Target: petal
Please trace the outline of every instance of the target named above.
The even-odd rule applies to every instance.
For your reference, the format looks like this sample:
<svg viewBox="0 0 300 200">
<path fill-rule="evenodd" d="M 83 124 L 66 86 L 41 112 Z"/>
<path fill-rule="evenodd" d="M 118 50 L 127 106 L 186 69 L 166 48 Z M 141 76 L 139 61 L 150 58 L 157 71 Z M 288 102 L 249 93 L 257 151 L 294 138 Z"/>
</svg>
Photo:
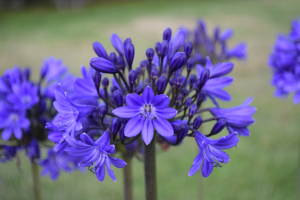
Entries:
<svg viewBox="0 0 300 200">
<path fill-rule="evenodd" d="M 108 174 L 114 182 L 117 182 L 114 172 L 111 170 L 110 166 L 111 166 L 108 159 L 107 158 L 105 164 L 107 168 L 107 172 Z"/>
<path fill-rule="evenodd" d="M 293 98 L 293 102 L 294 104 L 298 104 L 300 101 L 300 91 L 299 91 L 295 93 Z"/>
<path fill-rule="evenodd" d="M 133 118 L 128 121 L 125 127 L 124 133 L 126 137 L 131 137 L 135 136 L 140 133 L 143 127 L 143 125 L 145 120 L 146 119 L 142 116 L 137 115 L 137 116 Z"/>
<path fill-rule="evenodd" d="M 14 135 L 19 141 L 22 137 L 22 132 L 20 128 L 18 127 L 14 127 Z"/>
<path fill-rule="evenodd" d="M 128 107 L 139 109 L 140 108 L 144 105 L 144 101 L 143 101 L 142 97 L 137 94 L 133 93 L 129 94 L 126 97 L 126 103 Z"/>
<path fill-rule="evenodd" d="M 126 162 L 120 159 L 111 157 L 112 156 L 108 156 L 108 158 L 111 164 L 118 168 L 122 168 L 126 166 L 128 164 Z"/>
<path fill-rule="evenodd" d="M 246 137 L 250 136 L 250 130 L 249 132 L 248 128 L 239 128 L 235 127 L 227 126 L 227 128 L 229 132 L 229 133 L 233 133 L 235 132 L 239 135 Z"/>
<path fill-rule="evenodd" d="M 112 113 L 119 117 L 124 118 L 131 118 L 136 116 L 139 115 L 140 111 L 140 109 L 132 108 L 128 106 L 123 106 L 125 107 L 120 107 L 115 109 L 111 112 L 114 112 Z"/>
<path fill-rule="evenodd" d="M 153 119 L 153 124 L 156 131 L 161 135 L 166 137 L 171 136 L 175 133 L 174 132 L 173 128 L 170 123 L 170 122 L 162 118 L 159 117 L 154 120 Z"/>
<path fill-rule="evenodd" d="M 90 138 L 91 137 L 86 134 L 86 133 L 82 133 L 80 136 L 80 139 L 86 144 L 94 146 L 95 144 L 95 142 Z"/>
<path fill-rule="evenodd" d="M 93 153 L 95 149 L 95 147 L 81 148 L 80 149 L 75 147 L 70 147 L 64 150 L 69 154 L 69 155 L 79 157 L 87 156 L 93 154 Z"/>
<path fill-rule="evenodd" d="M 161 110 L 155 110 L 155 113 L 158 117 L 166 119 L 170 119 L 176 116 L 178 112 L 176 109 L 172 108 L 165 108 Z"/>
<path fill-rule="evenodd" d="M 203 177 L 207 178 L 211 173 L 213 169 L 213 164 L 210 163 L 207 159 L 203 159 L 203 164 L 201 169 Z"/>
<path fill-rule="evenodd" d="M 146 145 L 150 144 L 150 143 L 152 140 L 154 135 L 154 131 L 153 127 L 152 120 L 145 120 L 142 131 L 142 137 Z"/>
<path fill-rule="evenodd" d="M 8 127 L 4 129 L 2 133 L 2 138 L 5 142 L 6 141 L 11 137 L 12 133 L 12 129 L 9 127 Z"/>
<path fill-rule="evenodd" d="M 234 64 L 229 62 L 225 62 L 227 63 L 221 63 L 216 65 L 213 69 L 210 74 L 210 78 L 214 78 L 222 76 L 227 74 L 231 72 L 234 66 Z"/>
<path fill-rule="evenodd" d="M 105 167 L 103 164 L 102 166 L 98 166 L 98 168 L 95 172 L 97 179 L 101 182 L 104 180 L 105 176 Z"/>
<path fill-rule="evenodd" d="M 211 142 L 211 145 L 216 148 L 221 149 L 226 149 L 231 148 L 237 145 L 238 141 L 239 141 L 239 137 L 237 137 L 237 133 L 232 133 L 226 136 L 223 136 L 219 139 L 213 142 Z"/>
<path fill-rule="evenodd" d="M 142 97 L 144 101 L 144 103 L 149 104 L 150 104 L 152 100 L 154 97 L 154 93 L 153 89 L 149 86 L 147 86 L 143 92 Z"/>
<path fill-rule="evenodd" d="M 164 94 L 161 94 L 156 96 L 152 99 L 151 104 L 157 109 L 162 109 L 168 107 L 168 106 L 170 102 L 170 100 L 168 96 Z"/>
<path fill-rule="evenodd" d="M 110 145 L 110 133 L 109 131 L 105 131 L 101 136 L 95 143 L 99 145 L 102 144 L 103 146 L 107 146 Z"/>
</svg>

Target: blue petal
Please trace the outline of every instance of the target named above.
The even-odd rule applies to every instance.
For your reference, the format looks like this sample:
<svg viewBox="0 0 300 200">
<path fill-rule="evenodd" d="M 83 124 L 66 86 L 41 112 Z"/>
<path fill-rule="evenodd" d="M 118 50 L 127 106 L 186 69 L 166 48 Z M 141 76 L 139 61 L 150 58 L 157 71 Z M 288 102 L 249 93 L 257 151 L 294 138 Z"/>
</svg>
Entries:
<svg viewBox="0 0 300 200">
<path fill-rule="evenodd" d="M 176 116 L 178 112 L 176 109 L 172 108 L 165 108 L 161 110 L 155 110 L 155 113 L 158 117 L 166 119 L 170 119 Z"/>
<path fill-rule="evenodd" d="M 105 164 L 107 168 L 107 172 L 108 174 L 114 182 L 117 182 L 114 172 L 111 170 L 109 161 L 108 160 L 107 158 Z"/>
<path fill-rule="evenodd" d="M 104 132 L 101 136 L 95 143 L 99 145 L 102 144 L 103 146 L 107 146 L 110 145 L 110 133 L 108 130 Z"/>
<path fill-rule="evenodd" d="M 299 91 L 295 93 L 293 98 L 293 102 L 295 105 L 299 103 L 300 101 L 300 91 Z"/>
<path fill-rule="evenodd" d="M 158 117 L 154 120 L 153 119 L 153 124 L 156 131 L 161 135 L 166 137 L 171 136 L 175 133 L 174 132 L 173 128 L 170 123 L 170 122 L 162 118 Z"/>
<path fill-rule="evenodd" d="M 124 118 L 131 118 L 136 116 L 140 114 L 140 108 L 134 108 L 127 106 L 123 106 L 125 107 L 121 107 L 117 108 L 112 111 L 113 113 L 114 114 L 119 117 Z"/>
<path fill-rule="evenodd" d="M 239 136 L 238 138 L 236 133 L 232 133 L 226 136 L 224 136 L 217 140 L 213 142 L 211 142 L 211 145 L 216 148 L 221 149 L 226 149 L 231 148 L 237 145 L 237 144 L 239 140 Z"/>
<path fill-rule="evenodd" d="M 146 119 L 142 116 L 137 115 L 137 116 L 133 118 L 128 121 L 125 127 L 124 133 L 126 137 L 131 137 L 135 136 L 140 133 L 143 127 L 143 125 L 145 120 Z"/>
<path fill-rule="evenodd" d="M 119 56 L 124 56 L 124 48 L 123 43 L 119 36 L 116 34 L 112 34 L 111 37 L 111 42 L 116 51 L 121 55 Z"/>
<path fill-rule="evenodd" d="M 225 75 L 229 73 L 233 70 L 234 64 L 230 62 L 225 62 L 227 63 L 220 63 L 215 66 L 211 71 L 210 74 L 210 78 L 214 78 L 219 77 Z"/>
<path fill-rule="evenodd" d="M 211 173 L 213 169 L 213 164 L 210 163 L 207 159 L 203 159 L 203 162 L 201 170 L 202 172 L 203 177 L 207 178 Z"/>
<path fill-rule="evenodd" d="M 108 158 L 111 164 L 118 168 L 122 168 L 126 166 L 128 164 L 126 162 L 120 159 L 111 157 L 112 156 L 108 156 Z"/>
<path fill-rule="evenodd" d="M 170 102 L 170 100 L 168 96 L 164 94 L 161 94 L 156 96 L 152 99 L 151 104 L 157 109 L 162 109 L 168 107 L 168 106 Z"/>
<path fill-rule="evenodd" d="M 103 164 L 102 166 L 98 166 L 97 170 L 95 172 L 97 179 L 101 182 L 104 180 L 105 176 L 105 167 Z"/>
<path fill-rule="evenodd" d="M 143 101 L 142 97 L 137 94 L 133 93 L 129 94 L 126 97 L 126 103 L 128 107 L 129 105 L 129 107 L 138 109 L 142 107 L 144 105 L 144 101 Z"/>
<path fill-rule="evenodd" d="M 142 137 L 146 145 L 150 144 L 150 143 L 152 140 L 154 135 L 154 131 L 153 127 L 152 120 L 146 119 L 143 126 L 142 131 Z"/>
<path fill-rule="evenodd" d="M 150 104 L 152 100 L 154 97 L 154 93 L 153 89 L 149 86 L 147 86 L 143 92 L 142 97 L 144 101 L 146 104 Z"/>
<path fill-rule="evenodd" d="M 90 138 L 91 137 L 86 134 L 86 133 L 82 133 L 80 136 L 80 139 L 86 144 L 94 146 L 95 144 L 95 142 Z"/>
</svg>

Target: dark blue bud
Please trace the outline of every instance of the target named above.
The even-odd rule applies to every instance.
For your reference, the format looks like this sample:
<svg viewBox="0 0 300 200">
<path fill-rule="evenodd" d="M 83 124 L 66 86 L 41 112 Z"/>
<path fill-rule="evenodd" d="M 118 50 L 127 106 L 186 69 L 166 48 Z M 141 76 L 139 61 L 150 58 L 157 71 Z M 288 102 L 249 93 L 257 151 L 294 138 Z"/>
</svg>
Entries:
<svg viewBox="0 0 300 200">
<path fill-rule="evenodd" d="M 193 126 L 193 128 L 197 130 L 201 125 L 202 123 L 202 118 L 200 115 L 198 116 L 194 119 Z"/>
<path fill-rule="evenodd" d="M 96 71 L 93 76 L 93 78 L 94 84 L 97 90 L 99 90 L 101 81 L 101 73 L 100 73 Z"/>
<path fill-rule="evenodd" d="M 127 62 L 130 67 L 131 68 L 134 57 L 135 51 L 134 45 L 132 43 L 128 43 L 125 47 L 125 55 Z"/>
<path fill-rule="evenodd" d="M 128 77 L 129 83 L 130 85 L 134 85 L 135 80 L 136 82 L 137 76 L 137 75 L 135 71 L 134 70 L 130 70 Z"/>
<path fill-rule="evenodd" d="M 103 88 L 107 89 L 106 88 L 108 87 L 109 83 L 109 79 L 106 77 L 102 80 L 102 84 Z"/>
<path fill-rule="evenodd" d="M 189 117 L 191 118 L 196 114 L 197 110 L 197 105 L 196 104 L 192 104 L 189 109 Z"/>
<path fill-rule="evenodd" d="M 167 55 L 169 47 L 169 42 L 166 40 L 164 40 L 161 44 L 161 57 L 163 58 Z"/>
<path fill-rule="evenodd" d="M 175 82 L 174 78 L 170 78 L 169 83 L 171 86 L 171 87 L 175 87 Z"/>
<path fill-rule="evenodd" d="M 172 32 L 170 28 L 166 28 L 163 34 L 163 40 L 167 40 L 169 43 L 172 35 Z"/>
<path fill-rule="evenodd" d="M 181 87 L 182 83 L 182 75 L 180 73 L 176 73 L 176 75 L 174 77 L 175 85 L 177 88 Z"/>
<path fill-rule="evenodd" d="M 159 74 L 159 70 L 155 67 L 154 67 L 151 72 L 151 78 L 153 79 L 157 79 L 157 78 Z"/>
<path fill-rule="evenodd" d="M 177 135 L 176 145 L 177 144 L 178 144 L 185 138 L 187 134 L 189 129 L 188 128 L 186 125 L 185 127 L 183 127 L 181 131 L 177 132 L 176 136 Z"/>
<path fill-rule="evenodd" d="M 219 39 L 220 32 L 220 28 L 219 27 L 215 27 L 214 32 L 214 41 L 218 41 Z"/>
<path fill-rule="evenodd" d="M 163 67 L 162 70 L 162 74 L 167 74 L 168 70 L 168 68 L 167 67 Z"/>
<path fill-rule="evenodd" d="M 157 42 L 155 45 L 155 49 L 156 53 L 158 56 L 159 57 L 161 57 L 162 53 L 162 46 L 160 42 Z"/>
<path fill-rule="evenodd" d="M 23 72 L 24 78 L 24 79 L 28 81 L 30 78 L 31 71 L 30 70 L 28 67 L 26 67 Z"/>
<path fill-rule="evenodd" d="M 115 64 L 101 57 L 96 57 L 91 59 L 90 64 L 92 68 L 99 72 L 111 74 L 114 74 L 119 72 L 119 70 L 115 65 Z"/>
<path fill-rule="evenodd" d="M 118 89 L 114 91 L 112 97 L 113 95 L 113 99 L 115 103 L 117 106 L 118 107 L 122 107 L 123 105 L 123 96 L 122 92 Z"/>
<path fill-rule="evenodd" d="M 193 98 L 189 97 L 184 101 L 184 106 L 185 108 L 189 107 L 192 103 L 192 99 Z"/>
<path fill-rule="evenodd" d="M 190 72 L 191 72 L 194 67 L 195 63 L 195 62 L 193 58 L 189 58 L 191 59 L 188 59 L 187 64 L 187 71 Z"/>
<path fill-rule="evenodd" d="M 140 67 L 143 71 L 148 68 L 149 64 L 150 63 L 146 60 L 142 60 L 140 63 Z"/>
<path fill-rule="evenodd" d="M 154 51 L 153 48 L 148 48 L 146 51 L 146 55 L 148 60 L 152 60 L 154 55 Z"/>
<path fill-rule="evenodd" d="M 135 71 L 137 75 L 138 76 L 142 75 L 142 69 L 139 67 L 138 66 L 135 70 Z"/>
<path fill-rule="evenodd" d="M 119 137 L 121 141 L 122 145 L 124 143 L 125 139 L 124 131 L 125 127 L 125 125 L 122 125 L 119 131 Z"/>
<path fill-rule="evenodd" d="M 158 94 L 163 94 L 164 91 L 167 84 L 167 80 L 165 76 L 163 74 L 157 81 L 156 85 Z"/>
<path fill-rule="evenodd" d="M 197 91 L 201 90 L 202 88 L 205 84 L 209 78 L 210 74 L 210 70 L 205 68 L 206 69 L 203 69 L 200 75 L 200 77 L 197 81 Z"/>
<path fill-rule="evenodd" d="M 124 56 L 124 48 L 123 43 L 119 36 L 115 34 L 112 34 L 111 37 L 111 42 L 116 51 L 122 56 Z"/>
<path fill-rule="evenodd" d="M 219 119 L 215 124 L 212 129 L 209 135 L 214 135 L 222 131 L 224 128 L 226 124 L 226 120 L 224 119 Z"/>
<path fill-rule="evenodd" d="M 181 68 L 185 63 L 187 58 L 185 53 L 183 52 L 177 52 L 173 57 L 171 61 L 170 68 L 171 72 L 173 72 Z"/>
<path fill-rule="evenodd" d="M 117 61 L 116 61 L 118 69 L 124 71 L 126 63 L 125 65 L 125 63 L 124 59 L 120 56 L 118 56 L 117 59 Z"/>
<path fill-rule="evenodd" d="M 127 45 L 128 44 L 132 44 L 132 42 L 131 38 L 128 38 L 124 40 L 124 49 Z"/>
<path fill-rule="evenodd" d="M 181 95 L 185 98 L 189 93 L 187 89 L 185 88 L 183 88 L 180 93 L 181 93 Z"/>
<path fill-rule="evenodd" d="M 105 105 L 101 105 L 103 106 L 100 106 L 99 110 L 99 114 L 102 119 L 106 114 L 107 114 L 108 110 L 107 106 Z"/>
<path fill-rule="evenodd" d="M 108 59 L 108 57 L 107 53 L 105 49 L 102 45 L 102 44 L 98 42 L 94 42 L 93 44 L 93 48 L 95 52 L 98 56 L 103 58 Z"/>
<path fill-rule="evenodd" d="M 184 46 L 184 51 L 186 54 L 187 58 L 189 58 L 191 54 L 193 49 L 193 45 L 192 42 L 186 42 Z"/>
<path fill-rule="evenodd" d="M 179 94 L 178 94 L 176 99 L 176 103 L 177 103 L 181 102 L 182 98 L 183 97 Z"/>
<path fill-rule="evenodd" d="M 110 90 L 112 94 L 115 90 L 118 90 L 118 87 L 117 87 L 113 85 L 114 86 L 111 86 Z"/>
<path fill-rule="evenodd" d="M 140 86 L 137 86 L 134 91 L 135 93 L 139 95 L 143 93 L 144 89 Z"/>
<path fill-rule="evenodd" d="M 114 117 L 111 125 L 111 133 L 112 133 L 114 140 L 115 138 L 116 137 L 118 132 L 119 132 L 121 125 L 121 120 L 119 118 L 115 117 L 115 119 Z"/>
<path fill-rule="evenodd" d="M 146 85 L 147 84 L 150 84 L 150 78 L 148 76 L 145 80 Z"/>
<path fill-rule="evenodd" d="M 108 57 L 108 60 L 114 64 L 116 65 L 117 63 L 117 55 L 113 52 L 111 52 Z"/>
<path fill-rule="evenodd" d="M 202 103 L 205 99 L 206 95 L 205 96 L 205 92 L 202 91 L 198 94 L 197 99 L 197 106 L 200 107 Z"/>
<path fill-rule="evenodd" d="M 189 83 L 190 89 L 193 88 L 195 83 L 196 83 L 197 79 L 196 75 L 195 74 L 191 74 L 189 79 Z"/>
</svg>

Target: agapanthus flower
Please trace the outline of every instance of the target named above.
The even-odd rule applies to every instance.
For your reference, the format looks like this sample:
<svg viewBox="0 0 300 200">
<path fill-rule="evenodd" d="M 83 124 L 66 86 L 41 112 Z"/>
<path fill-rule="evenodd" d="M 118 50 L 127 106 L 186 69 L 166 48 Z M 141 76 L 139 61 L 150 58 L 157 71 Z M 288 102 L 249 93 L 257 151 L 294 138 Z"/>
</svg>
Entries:
<svg viewBox="0 0 300 200">
<path fill-rule="evenodd" d="M 62 60 L 58 59 L 58 60 L 53 57 L 49 57 L 49 58 L 44 60 L 43 65 L 41 69 L 41 76 L 44 76 L 47 82 L 50 82 L 55 80 L 61 76 L 68 71 L 67 70 L 67 69 L 63 64 Z"/>
<path fill-rule="evenodd" d="M 126 137 L 133 137 L 142 132 L 142 137 L 147 146 L 152 140 L 154 135 L 154 129 L 161 135 L 167 137 L 173 135 L 174 131 L 170 123 L 167 119 L 170 119 L 177 115 L 177 111 L 173 108 L 168 108 L 170 101 L 169 97 L 163 94 L 155 96 L 152 88 L 148 86 L 143 92 L 142 97 L 136 94 L 127 94 L 126 99 L 127 106 L 121 107 L 113 110 L 114 114 L 122 118 L 131 118 L 126 125 L 124 132 Z"/>
<path fill-rule="evenodd" d="M 93 171 L 96 175 L 99 181 L 103 181 L 105 177 L 105 166 L 108 174 L 112 179 L 113 181 L 117 181 L 113 171 L 111 169 L 111 165 L 114 165 L 116 167 L 121 168 L 126 166 L 126 162 L 117 158 L 113 158 L 108 154 L 113 154 L 115 151 L 115 146 L 110 144 L 110 131 L 105 131 L 99 139 L 95 143 L 85 132 L 80 135 L 81 142 L 71 137 L 66 138 L 68 142 L 71 147 L 67 148 L 66 151 L 69 154 L 73 156 L 82 157 L 78 165 L 84 167 L 90 167 L 89 169 Z"/>
<path fill-rule="evenodd" d="M 200 168 L 201 166 L 201 170 L 203 177 L 207 178 L 211 173 L 213 169 L 213 167 L 219 167 L 222 165 L 219 163 L 226 163 L 230 161 L 229 155 L 222 151 L 224 149 L 228 149 L 233 147 L 236 146 L 239 140 L 236 133 L 232 133 L 226 136 L 222 136 L 220 139 L 214 140 L 216 139 L 211 139 L 206 137 L 199 132 L 195 132 L 195 139 L 197 142 L 199 148 L 199 152 L 198 156 L 194 159 L 193 164 L 188 174 L 190 176 L 191 176 L 197 172 Z"/>
<path fill-rule="evenodd" d="M 14 146 L 2 145 L 4 146 L 0 147 L 0 163 L 4 163 L 14 158 L 19 150 L 20 150 L 20 147 L 18 146 Z"/>
</svg>

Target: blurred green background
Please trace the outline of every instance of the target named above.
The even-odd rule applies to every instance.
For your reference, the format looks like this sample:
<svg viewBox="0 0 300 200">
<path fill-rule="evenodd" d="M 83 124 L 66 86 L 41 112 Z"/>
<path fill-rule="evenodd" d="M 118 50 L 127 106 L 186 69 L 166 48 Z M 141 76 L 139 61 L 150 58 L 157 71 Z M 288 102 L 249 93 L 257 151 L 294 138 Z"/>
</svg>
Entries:
<svg viewBox="0 0 300 200">
<path fill-rule="evenodd" d="M 198 18 L 202 18 L 207 22 L 210 32 L 216 24 L 223 28 L 231 27 L 235 31 L 235 35 L 230 42 L 231 46 L 240 41 L 245 41 L 248 46 L 248 60 L 241 62 L 235 62 L 235 68 L 231 75 L 235 77 L 234 83 L 227 89 L 233 97 L 233 101 L 222 103 L 222 106 L 227 107 L 239 105 L 250 96 L 254 97 L 253 106 L 258 107 L 254 117 L 256 121 L 250 128 L 251 136 L 247 138 L 242 137 L 237 148 L 228 150 L 231 160 L 228 164 L 224 164 L 222 168 L 215 168 L 209 179 L 200 178 L 200 172 L 191 177 L 187 175 L 194 158 L 197 154 L 197 145 L 191 138 L 187 138 L 183 144 L 157 156 L 158 198 L 162 199 L 179 200 L 186 199 L 197 200 L 201 196 L 205 199 L 223 200 L 246 199 L 267 199 L 278 200 L 295 198 L 299 158 L 300 128 L 299 118 L 300 112 L 299 106 L 293 105 L 290 97 L 284 102 L 273 97 L 274 88 L 270 86 L 271 75 L 268 65 L 268 57 L 272 49 L 273 44 L 279 32 L 288 33 L 290 26 L 290 21 L 299 15 L 300 1 L 296 0 L 232 1 L 155 1 L 123 2 L 95 5 L 77 10 L 60 10 L 41 8 L 33 8 L 23 11 L 13 12 L 3 11 L 0 15 L 0 70 L 1 74 L 8 68 L 18 65 L 24 67 L 29 65 L 32 69 L 33 77 L 37 79 L 43 59 L 52 55 L 58 58 L 62 58 L 73 74 L 80 76 L 80 68 L 81 64 L 88 66 L 90 59 L 95 56 L 92 47 L 93 41 L 100 41 L 110 53 L 113 49 L 110 43 L 110 35 L 115 32 L 123 39 L 131 37 L 135 46 L 136 52 L 134 66 L 138 65 L 140 60 L 145 59 L 145 50 L 149 47 L 154 47 L 155 42 L 161 40 L 163 30 L 167 27 L 171 27 L 174 33 L 181 24 L 190 28 L 194 27 Z M 105 200 L 122 199 L 122 170 L 114 168 L 118 180 L 117 184 L 107 177 L 101 184 L 92 173 L 88 172 L 84 174 L 77 172 L 70 174 L 63 173 L 56 182 L 52 182 L 49 177 L 41 177 L 42 198 L 46 200 L 59 199 L 70 199 L 74 200 L 91 199 L 101 199 Z M 17 169 L 15 160 L 6 164 L 0 164 L 0 200 L 7 200 L 34 199 L 32 188 L 31 171 L 28 159 L 24 155 L 22 159 L 21 174 Z M 134 196 L 136 200 L 144 199 L 144 187 L 143 164 L 134 159 L 133 173 L 134 177 Z M 205 127 L 204 133 L 209 132 L 209 127 Z"/>
</svg>

